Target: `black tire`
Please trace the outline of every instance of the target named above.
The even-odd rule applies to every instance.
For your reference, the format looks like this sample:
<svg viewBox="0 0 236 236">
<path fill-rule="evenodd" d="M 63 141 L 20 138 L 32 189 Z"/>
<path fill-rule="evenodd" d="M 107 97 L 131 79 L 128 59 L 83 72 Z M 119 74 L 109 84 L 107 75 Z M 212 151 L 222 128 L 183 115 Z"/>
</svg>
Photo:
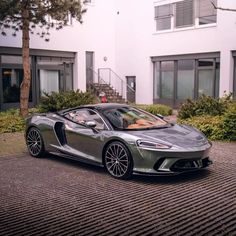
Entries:
<svg viewBox="0 0 236 236">
<path fill-rule="evenodd" d="M 32 127 L 32 129 L 31 127 L 27 133 L 26 138 L 26 144 L 29 152 L 31 156 L 38 158 L 42 157 L 45 153 L 45 148 L 43 139 L 39 129 Z"/>
<path fill-rule="evenodd" d="M 118 141 L 114 141 L 108 145 L 104 153 L 104 165 L 108 173 L 113 177 L 119 179 L 128 179 L 132 176 L 133 168 L 133 160 L 131 155 L 127 147 L 122 143 Z"/>
</svg>

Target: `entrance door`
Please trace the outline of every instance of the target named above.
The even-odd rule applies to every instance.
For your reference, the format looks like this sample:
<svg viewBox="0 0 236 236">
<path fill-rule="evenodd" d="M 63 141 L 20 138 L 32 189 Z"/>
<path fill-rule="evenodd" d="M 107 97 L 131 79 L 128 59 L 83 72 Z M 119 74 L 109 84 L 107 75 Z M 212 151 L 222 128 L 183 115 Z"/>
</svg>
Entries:
<svg viewBox="0 0 236 236">
<path fill-rule="evenodd" d="M 136 94 L 135 89 L 136 91 L 136 76 L 126 76 L 127 88 L 126 93 L 127 91 L 127 100 L 130 102 L 135 103 L 135 98 Z"/>
<path fill-rule="evenodd" d="M 93 76 L 94 60 L 94 52 L 86 52 L 86 85 L 88 89 L 92 83 L 93 84 L 94 81 Z"/>
</svg>

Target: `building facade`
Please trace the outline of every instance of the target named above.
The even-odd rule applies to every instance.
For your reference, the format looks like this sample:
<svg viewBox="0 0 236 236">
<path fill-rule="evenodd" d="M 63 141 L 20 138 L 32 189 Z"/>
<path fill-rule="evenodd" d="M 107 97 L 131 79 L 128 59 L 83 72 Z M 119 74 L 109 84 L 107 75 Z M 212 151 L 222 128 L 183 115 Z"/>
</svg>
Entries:
<svg viewBox="0 0 236 236">
<path fill-rule="evenodd" d="M 139 1 L 131 0 L 127 1 L 123 0 L 93 0 L 86 4 L 87 11 L 84 16 L 82 25 L 72 20 L 68 22 L 68 26 L 59 31 L 51 31 L 50 41 L 46 42 L 37 36 L 37 31 L 30 39 L 31 86 L 30 101 L 31 106 L 36 106 L 44 92 L 59 91 L 75 89 L 86 90 L 86 84 L 98 82 L 109 83 L 126 98 L 129 87 L 135 90 L 135 102 L 144 104 L 159 103 L 168 104 L 175 107 L 188 98 L 197 99 L 202 93 L 215 97 L 219 97 L 226 93 L 233 92 L 235 98 L 236 96 L 236 13 L 232 11 L 216 10 L 213 5 L 211 0 L 145 0 Z M 10 31 L 7 37 L 0 36 L 0 110 L 19 106 L 19 89 L 23 76 L 21 53 L 21 33 L 13 38 Z M 232 9 L 236 9 L 236 2 L 232 0 L 214 0 L 213 3 L 219 7 Z"/>
</svg>

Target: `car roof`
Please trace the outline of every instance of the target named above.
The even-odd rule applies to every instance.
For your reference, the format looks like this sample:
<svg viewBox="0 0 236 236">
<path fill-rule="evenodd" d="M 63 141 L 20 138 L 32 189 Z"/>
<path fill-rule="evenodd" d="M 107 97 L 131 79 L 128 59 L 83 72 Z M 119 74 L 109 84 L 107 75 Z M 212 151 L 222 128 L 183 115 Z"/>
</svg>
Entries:
<svg viewBox="0 0 236 236">
<path fill-rule="evenodd" d="M 112 103 L 100 103 L 98 104 L 89 104 L 76 107 L 63 110 L 62 110 L 58 112 L 61 116 L 62 115 L 68 112 L 79 109 L 84 108 L 88 108 L 95 109 L 100 111 L 108 109 L 118 108 L 125 107 L 130 107 L 130 106 L 126 104 Z"/>
</svg>

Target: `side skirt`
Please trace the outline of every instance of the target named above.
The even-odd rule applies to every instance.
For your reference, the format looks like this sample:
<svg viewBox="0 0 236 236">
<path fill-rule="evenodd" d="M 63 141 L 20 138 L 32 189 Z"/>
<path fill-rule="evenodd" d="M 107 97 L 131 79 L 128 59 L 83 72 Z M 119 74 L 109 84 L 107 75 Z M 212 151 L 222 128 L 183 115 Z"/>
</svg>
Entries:
<svg viewBox="0 0 236 236">
<path fill-rule="evenodd" d="M 92 161 L 94 160 L 84 159 L 83 157 L 77 156 L 74 155 L 61 152 L 50 152 L 48 153 L 52 154 L 56 156 L 59 156 L 64 158 L 73 160 L 88 164 L 97 166 L 102 167 L 104 167 L 103 164 L 102 164 L 98 162 Z"/>
</svg>

